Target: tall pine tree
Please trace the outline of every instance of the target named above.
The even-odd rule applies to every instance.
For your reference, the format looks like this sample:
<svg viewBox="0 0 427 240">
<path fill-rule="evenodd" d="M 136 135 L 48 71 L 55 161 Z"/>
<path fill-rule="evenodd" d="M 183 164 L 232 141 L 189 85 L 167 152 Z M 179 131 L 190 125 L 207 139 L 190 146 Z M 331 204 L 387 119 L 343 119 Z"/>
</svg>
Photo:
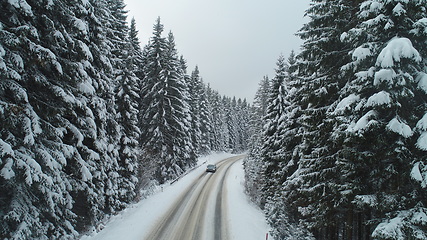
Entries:
<svg viewBox="0 0 427 240">
<path fill-rule="evenodd" d="M 159 166 L 155 177 L 161 182 L 175 178 L 181 174 L 188 168 L 195 164 L 194 151 L 188 129 L 190 126 L 190 118 L 188 102 L 188 89 L 183 78 L 183 69 L 176 51 L 174 39 L 172 33 L 169 34 L 167 39 L 162 36 L 163 27 L 159 17 L 154 27 L 153 36 L 144 54 L 144 78 L 142 82 L 141 94 L 143 99 L 141 112 L 142 122 L 142 135 L 143 153 L 149 161 L 156 161 Z"/>
<path fill-rule="evenodd" d="M 405 238 L 422 239 L 426 238 L 425 227 L 425 220 L 414 220 L 415 215 L 426 214 L 425 201 L 425 172 L 425 160 L 424 117 L 426 113 L 426 92 L 423 86 L 425 79 L 425 61 L 420 53 L 426 50 L 425 44 L 426 34 L 419 31 L 420 24 L 426 16 L 425 1 L 364 1 L 357 15 L 359 24 L 342 36 L 343 40 L 352 43 L 352 62 L 342 67 L 355 75 L 342 91 L 343 99 L 337 107 L 341 112 L 340 116 L 350 133 L 347 140 L 347 145 L 352 151 L 352 155 L 343 165 L 352 173 L 352 184 L 358 190 L 354 200 L 367 219 L 379 219 L 371 222 L 375 228 L 372 237 L 380 239 L 394 239 Z M 419 185 L 414 182 L 419 181 Z"/>
</svg>

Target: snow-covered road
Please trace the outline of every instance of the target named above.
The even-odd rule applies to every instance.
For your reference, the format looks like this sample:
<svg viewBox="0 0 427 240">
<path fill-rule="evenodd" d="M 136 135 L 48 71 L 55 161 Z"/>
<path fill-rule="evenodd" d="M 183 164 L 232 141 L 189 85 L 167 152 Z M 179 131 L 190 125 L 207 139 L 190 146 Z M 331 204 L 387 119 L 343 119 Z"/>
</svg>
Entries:
<svg viewBox="0 0 427 240">
<path fill-rule="evenodd" d="M 227 239 L 264 240 L 269 229 L 264 219 L 262 211 L 252 204 L 244 193 L 243 181 L 244 177 L 242 162 L 243 156 L 236 156 L 228 154 L 216 154 L 203 158 L 199 161 L 202 165 L 172 185 L 164 186 L 162 191 L 127 209 L 121 214 L 112 218 L 100 232 L 91 236 L 83 237 L 82 240 L 137 239 L 163 239 L 167 240 L 184 239 Z M 206 173 L 205 168 L 207 163 L 217 163 L 218 168 L 216 173 Z"/>
</svg>

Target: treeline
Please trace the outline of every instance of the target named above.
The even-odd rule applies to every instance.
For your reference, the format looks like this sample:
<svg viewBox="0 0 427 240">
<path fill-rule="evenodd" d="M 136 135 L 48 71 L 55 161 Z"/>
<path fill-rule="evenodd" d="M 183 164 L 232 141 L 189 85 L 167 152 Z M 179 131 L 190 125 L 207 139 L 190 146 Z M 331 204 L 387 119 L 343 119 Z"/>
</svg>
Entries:
<svg viewBox="0 0 427 240">
<path fill-rule="evenodd" d="M 427 14 L 427 1 L 381 0 L 350 1 L 338 0 L 313 0 L 306 14 L 310 19 L 297 34 L 304 40 L 300 53 L 278 58 L 275 76 L 270 80 L 266 77 L 261 83 L 255 101 L 256 119 L 263 118 L 263 122 L 254 120 L 255 131 L 263 131 L 262 136 L 253 138 L 253 144 L 250 156 L 245 163 L 248 191 L 256 202 L 264 208 L 276 239 L 427 239 L 427 120 Z"/>
<path fill-rule="evenodd" d="M 116 213 L 140 197 L 140 193 L 153 185 L 174 179 L 195 164 L 198 156 L 215 151 L 229 151 L 240 152 L 247 148 L 246 144 L 249 110 L 249 105 L 243 100 L 221 96 L 202 81 L 198 68 L 188 74 L 184 58 L 178 54 L 172 33 L 165 37 L 160 19 L 155 23 L 150 41 L 143 49 L 140 45 L 134 20 L 128 25 L 123 0 L 16 0 L 0 2 L 0 239 L 75 239 L 81 233 L 100 223 L 107 215 Z"/>
</svg>

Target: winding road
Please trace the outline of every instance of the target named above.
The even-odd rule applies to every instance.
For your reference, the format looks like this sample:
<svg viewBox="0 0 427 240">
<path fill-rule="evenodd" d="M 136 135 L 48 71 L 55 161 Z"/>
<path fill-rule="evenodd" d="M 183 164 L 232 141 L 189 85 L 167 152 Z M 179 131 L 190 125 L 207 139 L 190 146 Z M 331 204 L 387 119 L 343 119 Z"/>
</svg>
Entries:
<svg viewBox="0 0 427 240">
<path fill-rule="evenodd" d="M 224 240 L 229 239 L 228 226 L 228 213 L 227 204 L 226 183 L 229 170 L 232 165 L 245 156 L 243 155 L 225 159 L 217 163 L 217 169 L 216 173 L 203 173 L 187 188 L 172 206 L 151 231 L 146 240 L 198 240 L 202 239 L 207 240 Z"/>
</svg>

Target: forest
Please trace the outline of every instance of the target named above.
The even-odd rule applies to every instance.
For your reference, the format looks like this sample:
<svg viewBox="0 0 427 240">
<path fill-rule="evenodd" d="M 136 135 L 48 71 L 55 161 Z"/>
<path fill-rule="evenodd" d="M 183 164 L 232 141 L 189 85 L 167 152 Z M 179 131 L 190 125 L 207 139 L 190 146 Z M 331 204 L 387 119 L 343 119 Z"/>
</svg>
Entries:
<svg viewBox="0 0 427 240">
<path fill-rule="evenodd" d="M 267 76 L 260 82 L 254 105 L 259 121 L 253 126 L 264 134 L 252 137 L 249 157 L 245 163 L 247 190 L 254 202 L 264 209 L 267 218 L 272 227 L 275 239 L 310 239 L 331 240 L 354 239 L 427 239 L 427 154 L 427 57 L 427 1 L 423 0 L 312 0 L 306 15 L 309 19 L 297 34 L 303 41 L 300 53 L 293 53 L 288 57 L 280 56 L 277 61 L 275 75 L 270 81 Z"/>
<path fill-rule="evenodd" d="M 184 56 L 180 55 L 172 32 L 165 33 L 160 16 L 153 26 L 152 35 L 148 43 L 139 43 L 135 20 L 128 21 L 123 0 L 1 0 L 0 8 L 0 239 L 75 239 L 133 203 L 147 197 L 155 186 L 172 181 L 194 166 L 198 157 L 214 152 L 249 153 L 244 162 L 247 194 L 265 213 L 275 239 L 308 239 L 331 240 L 358 239 L 427 239 L 427 0 L 313 0 L 305 13 L 308 20 L 296 34 L 304 41 L 301 48 L 287 56 L 279 55 L 273 76 L 262 77 L 253 103 L 220 94 L 205 83 L 197 66 L 189 72 Z"/>
<path fill-rule="evenodd" d="M 198 156 L 218 151 L 239 153 L 247 149 L 249 105 L 245 100 L 223 96 L 203 82 L 198 67 L 188 73 L 185 58 L 178 53 L 173 34 L 164 32 L 160 17 L 154 24 L 152 38 L 143 48 L 139 41 L 135 21 L 128 22 L 123 0 L 7 0 L 0 3 L 0 178 L 0 239 L 76 239 L 83 233 L 94 229 L 109 216 L 116 214 L 130 204 L 146 197 L 155 186 L 175 179 L 195 165 Z"/>
</svg>

